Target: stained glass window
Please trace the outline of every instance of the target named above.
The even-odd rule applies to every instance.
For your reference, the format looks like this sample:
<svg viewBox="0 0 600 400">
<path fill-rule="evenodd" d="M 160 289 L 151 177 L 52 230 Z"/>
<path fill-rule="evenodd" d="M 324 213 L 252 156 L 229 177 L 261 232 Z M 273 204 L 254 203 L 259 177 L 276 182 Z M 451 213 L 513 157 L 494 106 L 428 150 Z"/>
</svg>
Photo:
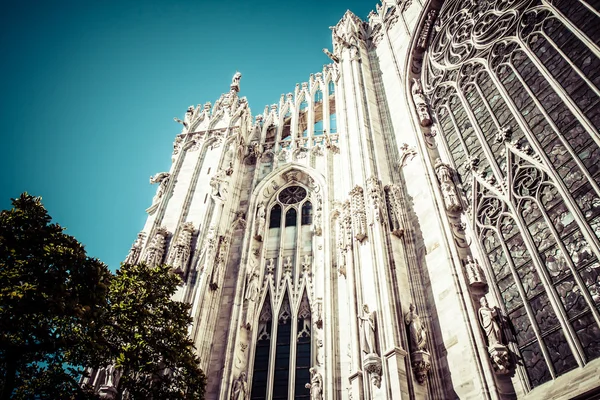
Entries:
<svg viewBox="0 0 600 400">
<path fill-rule="evenodd" d="M 597 45 L 600 40 L 599 3 L 576 0 L 469 1 L 447 0 L 440 11 L 423 65 L 423 82 L 435 117 L 443 151 L 449 155 L 458 174 L 465 198 L 475 214 L 474 230 L 487 258 L 487 265 L 504 312 L 509 318 L 531 388 L 540 385 L 600 355 L 599 305 L 600 301 L 600 169 L 597 162 L 600 157 L 600 62 Z"/>
</svg>

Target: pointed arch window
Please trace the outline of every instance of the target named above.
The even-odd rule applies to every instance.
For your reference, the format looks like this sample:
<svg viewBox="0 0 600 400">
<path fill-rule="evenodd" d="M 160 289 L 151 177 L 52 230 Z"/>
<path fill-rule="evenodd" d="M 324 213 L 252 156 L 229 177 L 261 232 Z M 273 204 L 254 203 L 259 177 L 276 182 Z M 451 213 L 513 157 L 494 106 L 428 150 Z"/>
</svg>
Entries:
<svg viewBox="0 0 600 400">
<path fill-rule="evenodd" d="M 280 205 L 278 204 L 277 204 L 273 206 L 271 210 L 269 224 L 269 228 L 280 228 L 281 224 L 281 218 L 282 210 Z"/>
<path fill-rule="evenodd" d="M 504 7 L 492 2 L 481 2 L 474 6 L 464 0 L 446 0 L 442 8 L 424 60 L 423 79 L 433 113 L 437 118 L 442 145 L 454 164 L 466 199 L 474 208 L 476 215 L 474 228 L 491 277 L 490 288 L 515 329 L 516 341 L 528 380 L 524 387 L 536 387 L 600 356 L 600 173 L 597 164 L 600 154 L 599 129 L 600 82 L 597 77 L 600 59 L 582 38 L 586 29 L 600 23 L 600 18 L 590 11 L 589 1 L 565 0 L 520 2 Z M 486 40 L 475 42 L 455 34 L 462 29 L 462 21 L 471 28 L 485 25 Z M 496 22 L 488 23 L 490 12 L 497 16 Z M 468 21 L 458 17 L 464 13 L 471 15 Z M 505 24 L 504 16 L 510 15 L 513 22 Z"/>
<path fill-rule="evenodd" d="M 289 390 L 290 360 L 290 345 L 292 325 L 291 311 L 289 299 L 286 292 L 278 317 L 275 357 L 273 392 L 272 399 L 287 399 Z"/>
<path fill-rule="evenodd" d="M 306 292 L 305 291 L 299 308 L 297 321 L 296 340 L 295 386 L 295 399 L 310 399 L 310 390 L 305 387 L 306 383 L 310 383 L 311 345 L 311 310 Z"/>
<path fill-rule="evenodd" d="M 312 224 L 313 214 L 312 205 L 310 201 L 306 201 L 302 207 L 302 213 L 301 224 L 304 225 L 308 225 Z"/>
<path fill-rule="evenodd" d="M 266 397 L 268 382 L 269 357 L 271 345 L 272 319 L 272 314 L 270 302 L 270 296 L 267 296 L 259 317 L 258 328 L 255 351 L 251 398 L 253 400 L 264 400 Z"/>
<path fill-rule="evenodd" d="M 295 208 L 290 208 L 286 213 L 285 223 L 285 227 L 296 226 L 297 222 L 297 212 Z"/>
</svg>

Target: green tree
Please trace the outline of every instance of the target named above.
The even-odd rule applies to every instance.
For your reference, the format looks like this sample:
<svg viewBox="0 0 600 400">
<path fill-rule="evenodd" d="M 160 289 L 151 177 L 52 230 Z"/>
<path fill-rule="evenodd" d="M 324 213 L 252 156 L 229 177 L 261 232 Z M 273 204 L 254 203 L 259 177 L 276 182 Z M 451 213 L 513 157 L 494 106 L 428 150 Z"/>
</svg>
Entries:
<svg viewBox="0 0 600 400">
<path fill-rule="evenodd" d="M 185 303 L 173 301 L 172 297 L 182 280 L 165 265 L 153 267 L 123 264 L 112 281 L 108 297 L 110 305 L 109 318 L 110 324 L 106 325 L 104 335 L 110 344 L 112 354 L 117 354 L 115 365 L 123 372 L 118 385 L 119 392 L 127 391 L 133 399 L 202 399 L 204 395 L 205 377 L 199 366 L 199 361 L 193 350 L 193 345 L 188 336 L 188 329 L 191 322 L 189 315 L 190 306 Z"/>
<path fill-rule="evenodd" d="M 78 385 L 85 366 L 96 370 L 113 363 L 122 375 L 117 387 L 121 397 L 125 391 L 130 399 L 203 399 L 205 378 L 187 334 L 190 322 L 189 305 L 171 299 L 181 281 L 167 266 L 123 265 L 116 275 L 112 275 L 104 263 L 87 256 L 83 246 L 74 238 L 65 234 L 59 225 L 53 224 L 40 199 L 25 193 L 13 201 L 13 209 L 0 212 L 0 388 L 0 400 L 11 398 L 62 399 L 98 398 L 89 389 Z"/>
<path fill-rule="evenodd" d="M 79 392 L 77 381 L 80 369 L 67 365 L 94 365 L 105 362 L 106 353 L 99 351 L 98 338 L 100 331 L 97 321 L 106 310 L 108 289 L 111 274 L 105 264 L 96 259 L 88 257 L 82 245 L 74 237 L 64 234 L 62 226 L 50 223 L 51 219 L 39 198 L 24 193 L 17 199 L 12 199 L 13 209 L 0 212 L 0 378 L 2 382 L 1 399 L 9 399 L 15 391 L 26 398 L 30 393 L 27 387 L 41 393 L 60 387 L 66 391 L 75 393 Z"/>
</svg>

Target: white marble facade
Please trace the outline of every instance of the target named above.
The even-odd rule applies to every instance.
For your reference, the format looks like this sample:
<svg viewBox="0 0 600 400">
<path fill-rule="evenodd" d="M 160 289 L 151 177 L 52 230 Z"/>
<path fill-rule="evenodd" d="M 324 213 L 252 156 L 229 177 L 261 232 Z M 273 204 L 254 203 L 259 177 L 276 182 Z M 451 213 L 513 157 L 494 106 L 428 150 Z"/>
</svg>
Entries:
<svg viewBox="0 0 600 400">
<path fill-rule="evenodd" d="M 235 74 L 228 91 L 213 104 L 190 106 L 180 122 L 183 130 L 175 136 L 171 170 L 152 176 L 158 192 L 149 202 L 147 221 L 127 261 L 169 262 L 185 280 L 176 297 L 192 304 L 192 335 L 208 379 L 207 399 L 428 399 L 568 398 L 586 394 L 598 385 L 599 360 L 600 248 L 596 207 L 600 208 L 600 191 L 595 167 L 587 161 L 600 145 L 597 117 L 600 89 L 597 70 L 600 47 L 588 19 L 599 21 L 598 4 L 591 1 L 503 0 L 399 0 L 380 3 L 364 22 L 349 11 L 332 30 L 332 49 L 324 49 L 332 61 L 259 114 L 252 115 L 244 96 L 242 74 Z M 575 168 L 585 189 L 575 189 L 562 167 Z M 576 55 L 566 47 L 582 47 Z"/>
</svg>

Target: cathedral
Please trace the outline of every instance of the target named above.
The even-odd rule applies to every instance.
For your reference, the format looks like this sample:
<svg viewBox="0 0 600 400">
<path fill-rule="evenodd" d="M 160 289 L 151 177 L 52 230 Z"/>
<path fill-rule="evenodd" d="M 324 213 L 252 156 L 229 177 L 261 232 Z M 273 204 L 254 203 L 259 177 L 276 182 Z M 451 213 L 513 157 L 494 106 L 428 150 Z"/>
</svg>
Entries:
<svg viewBox="0 0 600 400">
<path fill-rule="evenodd" d="M 157 187 L 145 224 L 125 261 L 168 264 L 184 279 L 175 298 L 192 304 L 192 336 L 207 379 L 207 400 L 341 399 L 592 399 L 600 397 L 600 9 L 600 0 L 385 0 L 363 21 L 348 10 L 332 29 L 332 47 L 323 50 L 332 61 L 294 86 L 261 113 L 253 114 L 243 93 L 243 76 L 238 72 L 217 102 L 189 107 L 180 120 L 182 131 L 174 137 L 171 170 L 153 175 L 149 181 Z"/>
</svg>

